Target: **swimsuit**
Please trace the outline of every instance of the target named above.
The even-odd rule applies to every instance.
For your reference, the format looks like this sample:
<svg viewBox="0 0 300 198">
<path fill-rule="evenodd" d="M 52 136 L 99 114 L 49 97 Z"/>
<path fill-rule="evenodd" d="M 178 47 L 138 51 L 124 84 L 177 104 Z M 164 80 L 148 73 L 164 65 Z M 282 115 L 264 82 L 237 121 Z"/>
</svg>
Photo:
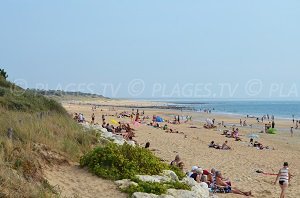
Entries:
<svg viewBox="0 0 300 198">
<path fill-rule="evenodd" d="M 279 173 L 279 183 L 280 185 L 287 184 L 288 184 L 289 175 L 288 170 L 288 168 L 282 168 Z"/>
</svg>

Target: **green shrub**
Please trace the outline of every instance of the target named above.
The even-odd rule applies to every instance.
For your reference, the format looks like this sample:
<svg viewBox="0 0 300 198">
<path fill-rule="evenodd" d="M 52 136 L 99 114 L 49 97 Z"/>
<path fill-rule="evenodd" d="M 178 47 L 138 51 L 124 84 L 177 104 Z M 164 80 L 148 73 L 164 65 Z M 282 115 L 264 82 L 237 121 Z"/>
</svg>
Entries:
<svg viewBox="0 0 300 198">
<path fill-rule="evenodd" d="M 166 169 L 173 170 L 180 178 L 184 178 L 184 173 L 177 168 L 161 162 L 161 160 L 148 150 L 140 147 L 134 147 L 127 144 L 121 146 L 113 143 L 109 143 L 101 147 L 98 147 L 81 157 L 80 162 L 81 167 L 88 167 L 91 172 L 103 178 L 116 180 L 121 179 L 130 179 L 138 184 L 138 186 L 130 186 L 122 191 L 131 195 L 135 192 L 140 192 L 151 193 L 160 195 L 166 193 L 167 189 L 173 188 L 178 189 L 190 190 L 190 187 L 188 185 L 177 182 L 156 183 L 146 182 L 141 181 L 135 177 L 138 175 L 155 175 L 159 174 Z"/>
<path fill-rule="evenodd" d="M 133 147 L 127 144 L 122 145 L 122 146 L 110 143 L 102 147 L 98 147 L 93 150 L 82 157 L 80 161 L 80 164 L 82 167 L 87 166 L 91 172 L 101 177 L 115 180 L 129 178 L 129 179 L 134 178 L 135 175 L 155 175 L 161 173 L 163 170 L 168 168 L 168 165 L 161 162 L 159 158 L 155 156 L 148 150 L 143 148 L 137 147 Z"/>
</svg>

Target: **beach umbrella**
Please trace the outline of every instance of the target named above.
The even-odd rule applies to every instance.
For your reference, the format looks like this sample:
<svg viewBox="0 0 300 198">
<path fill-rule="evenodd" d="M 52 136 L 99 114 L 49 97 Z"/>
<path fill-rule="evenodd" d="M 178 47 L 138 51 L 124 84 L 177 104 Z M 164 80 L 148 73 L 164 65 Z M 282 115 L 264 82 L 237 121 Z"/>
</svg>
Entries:
<svg viewBox="0 0 300 198">
<path fill-rule="evenodd" d="M 248 135 L 248 137 L 254 139 L 258 139 L 259 137 L 259 135 L 255 134 L 252 134 Z"/>
</svg>

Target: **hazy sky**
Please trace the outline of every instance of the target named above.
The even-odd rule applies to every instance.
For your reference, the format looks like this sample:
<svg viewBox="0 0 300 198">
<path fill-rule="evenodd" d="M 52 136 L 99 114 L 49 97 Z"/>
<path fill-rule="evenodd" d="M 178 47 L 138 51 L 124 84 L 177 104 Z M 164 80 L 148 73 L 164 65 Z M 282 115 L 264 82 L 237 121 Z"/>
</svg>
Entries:
<svg viewBox="0 0 300 198">
<path fill-rule="evenodd" d="M 201 1 L 163 0 L 131 0 L 63 1 L 59 0 L 39 1 L 1 0 L 0 5 L 0 67 L 4 67 L 8 72 L 10 80 L 29 88 L 62 89 L 97 93 L 112 97 L 170 97 L 225 98 L 229 97 L 236 98 L 300 98 L 300 0 L 281 1 L 269 0 Z"/>
</svg>

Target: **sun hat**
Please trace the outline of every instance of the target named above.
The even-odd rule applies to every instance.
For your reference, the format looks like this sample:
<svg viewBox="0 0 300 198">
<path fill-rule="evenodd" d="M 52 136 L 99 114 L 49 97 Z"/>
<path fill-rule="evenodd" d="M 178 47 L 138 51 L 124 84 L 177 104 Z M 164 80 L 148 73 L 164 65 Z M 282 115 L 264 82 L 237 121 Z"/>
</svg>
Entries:
<svg viewBox="0 0 300 198">
<path fill-rule="evenodd" d="M 203 174 L 203 169 L 202 168 L 198 168 L 196 171 L 197 173 L 202 174 Z"/>
<path fill-rule="evenodd" d="M 192 169 L 192 171 L 196 171 L 198 168 L 198 166 L 193 166 Z"/>
</svg>

